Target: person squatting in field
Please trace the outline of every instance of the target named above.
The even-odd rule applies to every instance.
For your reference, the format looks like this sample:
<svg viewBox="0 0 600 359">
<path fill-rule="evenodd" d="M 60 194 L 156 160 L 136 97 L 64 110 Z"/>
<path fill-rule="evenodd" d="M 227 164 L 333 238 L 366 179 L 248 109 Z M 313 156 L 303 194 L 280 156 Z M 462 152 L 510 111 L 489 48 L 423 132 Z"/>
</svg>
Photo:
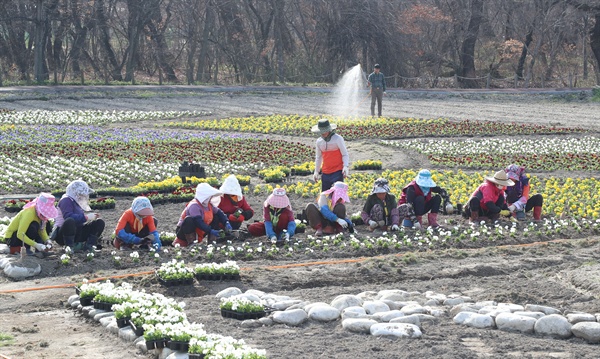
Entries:
<svg viewBox="0 0 600 359">
<path fill-rule="evenodd" d="M 514 182 L 508 178 L 507 173 L 503 170 L 495 173 L 493 177 L 486 177 L 484 181 L 473 193 L 464 208 L 463 216 L 469 219 L 471 224 L 478 225 L 482 216 L 492 221 L 499 219 L 500 215 L 509 216 L 510 212 L 507 208 L 505 196 L 506 187 L 514 186 Z"/>
<path fill-rule="evenodd" d="M 196 189 L 195 198 L 187 204 L 181 215 L 175 231 L 177 237 L 173 244 L 175 246 L 187 247 L 189 245 L 202 242 L 203 238 L 208 235 L 209 240 L 217 240 L 221 234 L 220 227 L 222 226 L 228 234 L 232 232 L 232 226 L 223 211 L 217 207 L 223 193 L 206 183 L 199 183 Z"/>
<path fill-rule="evenodd" d="M 345 204 L 350 202 L 348 195 L 348 184 L 339 181 L 334 183 L 331 188 L 322 192 L 319 196 L 316 203 L 311 203 L 306 206 L 306 214 L 310 226 L 316 230 L 315 236 L 321 236 L 324 234 L 333 234 L 342 232 L 345 230 L 352 232 L 354 231 L 353 224 L 350 219 L 346 217 L 346 208 Z"/>
<path fill-rule="evenodd" d="M 86 182 L 79 180 L 75 180 L 68 185 L 64 194 L 58 204 L 58 213 L 51 238 L 59 244 L 70 247 L 75 251 L 85 250 L 91 252 L 94 248 L 101 249 L 99 238 L 101 237 L 105 227 L 105 223 L 98 213 L 92 212 L 89 203 L 89 196 L 93 191 Z"/>
<path fill-rule="evenodd" d="M 264 222 L 256 222 L 248 226 L 248 230 L 252 236 L 263 236 L 266 234 L 270 241 L 278 246 L 283 246 L 295 234 L 296 224 L 294 216 L 289 199 L 284 188 L 275 188 L 265 201 L 263 207 L 263 212 Z"/>
<path fill-rule="evenodd" d="M 507 207 L 511 214 L 514 215 L 517 220 L 525 220 L 526 216 L 525 213 L 533 210 L 533 217 L 534 221 L 540 221 L 542 212 L 543 198 L 541 194 L 536 194 L 530 197 L 530 185 L 529 178 L 525 173 L 525 167 L 522 167 L 515 164 L 510 164 L 505 170 L 508 178 L 514 182 L 514 185 L 506 188 L 505 192 L 506 196 Z"/>
<path fill-rule="evenodd" d="M 34 200 L 26 204 L 23 209 L 12 219 L 5 233 L 5 237 L 9 245 L 11 254 L 18 254 L 24 246 L 28 254 L 32 256 L 35 252 L 30 249 L 33 247 L 35 251 L 41 254 L 52 247 L 49 237 L 50 227 L 49 220 L 57 217 L 58 211 L 54 205 L 55 201 L 55 197 L 48 193 L 41 193 Z"/>
<path fill-rule="evenodd" d="M 242 189 L 235 175 L 229 175 L 224 181 L 219 190 L 223 193 L 221 200 L 218 207 L 225 213 L 233 229 L 236 230 L 240 229 L 242 223 L 246 220 L 250 220 L 254 216 L 254 211 L 243 196 Z"/>
<path fill-rule="evenodd" d="M 447 197 L 448 194 L 446 190 L 436 185 L 432 178 L 430 170 L 422 169 L 418 174 L 407 186 L 402 189 L 402 193 L 398 203 L 398 207 L 400 214 L 403 218 L 403 226 L 407 228 L 414 228 L 418 229 L 422 228 L 422 216 L 427 213 L 429 226 L 435 228 L 439 227 L 437 219 L 443 197 Z"/>
<path fill-rule="evenodd" d="M 322 182 L 321 191 L 329 190 L 333 184 L 338 181 L 343 182 L 344 178 L 349 175 L 349 155 L 343 137 L 335 132 L 337 124 L 330 124 L 329 120 L 322 119 L 310 129 L 314 133 L 319 133 L 320 137 L 316 141 L 315 171 L 313 177 L 314 181 L 317 183 L 320 177 Z"/>
<path fill-rule="evenodd" d="M 154 212 L 152 204 L 148 198 L 140 196 L 135 198 L 132 203 L 131 208 L 127 209 L 122 215 L 119 220 L 115 230 L 115 238 L 112 244 L 119 250 L 132 250 L 136 244 L 141 249 L 149 249 L 152 245 L 156 250 L 160 250 L 162 245 L 157 228 L 157 221 L 154 217 Z"/>
<path fill-rule="evenodd" d="M 384 178 L 378 178 L 374 183 L 371 194 L 368 196 L 361 212 L 361 218 L 369 230 L 372 231 L 378 228 L 385 231 L 389 228 L 393 231 L 399 230 L 400 217 L 395 196 L 391 194 L 388 180 Z"/>
</svg>

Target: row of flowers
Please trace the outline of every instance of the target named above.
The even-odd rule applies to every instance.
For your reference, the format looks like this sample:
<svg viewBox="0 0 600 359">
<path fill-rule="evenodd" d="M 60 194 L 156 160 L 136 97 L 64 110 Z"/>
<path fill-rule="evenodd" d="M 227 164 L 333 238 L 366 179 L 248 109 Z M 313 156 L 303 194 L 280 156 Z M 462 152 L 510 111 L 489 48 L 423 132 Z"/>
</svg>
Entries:
<svg viewBox="0 0 600 359">
<path fill-rule="evenodd" d="M 524 139 L 520 138 L 467 140 L 415 140 L 381 141 L 387 145 L 411 151 L 415 151 L 426 155 L 432 164 L 451 167 L 486 168 L 497 168 L 509 163 L 517 163 L 526 164 L 529 169 L 549 171 L 560 170 L 600 170 L 600 138 L 588 136 L 582 137 Z"/>
<path fill-rule="evenodd" d="M 44 125 L 94 125 L 112 123 L 151 121 L 190 117 L 195 117 L 201 113 L 194 111 L 111 111 L 89 110 L 69 110 L 59 111 L 37 110 L 29 110 L 27 111 L 13 111 L 0 113 L 0 124 L 7 124 Z"/>
<path fill-rule="evenodd" d="M 583 132 L 583 129 L 511 123 L 501 123 L 482 121 L 452 121 L 445 119 L 386 118 L 359 117 L 349 118 L 329 116 L 289 115 L 270 115 L 270 116 L 204 120 L 193 122 L 186 121 L 170 122 L 165 126 L 181 128 L 261 133 L 277 133 L 291 135 L 314 136 L 309 129 L 321 118 L 327 118 L 338 125 L 337 131 L 347 139 L 376 138 L 399 138 L 431 136 L 432 132 L 440 136 L 480 135 L 550 134 L 561 133 Z"/>
<path fill-rule="evenodd" d="M 77 287 L 81 300 L 92 297 L 95 302 L 112 304 L 111 309 L 121 327 L 131 324 L 136 332 L 142 331 L 147 344 L 153 344 L 157 341 L 168 341 L 184 343 L 189 354 L 203 354 L 205 359 L 214 358 L 230 358 L 259 359 L 266 358 L 266 351 L 252 348 L 246 345 L 243 340 L 236 340 L 230 337 L 207 333 L 202 324 L 189 322 L 184 311 L 185 302 L 178 302 L 159 293 L 149 293 L 133 290 L 131 285 L 124 283 L 116 287 L 111 281 L 92 283 L 86 282 Z M 129 319 L 128 323 L 125 319 Z"/>
</svg>

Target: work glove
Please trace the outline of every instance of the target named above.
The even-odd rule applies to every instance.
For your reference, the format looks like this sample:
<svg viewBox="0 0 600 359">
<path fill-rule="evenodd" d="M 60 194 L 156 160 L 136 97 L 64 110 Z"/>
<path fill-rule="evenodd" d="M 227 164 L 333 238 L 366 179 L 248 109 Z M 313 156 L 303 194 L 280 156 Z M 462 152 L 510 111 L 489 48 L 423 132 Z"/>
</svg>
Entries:
<svg viewBox="0 0 600 359">
<path fill-rule="evenodd" d="M 393 231 L 397 231 L 399 230 L 399 226 L 395 224 L 393 226 L 392 224 L 391 230 Z"/>
<path fill-rule="evenodd" d="M 53 246 L 52 242 L 53 241 L 49 240 L 45 242 L 45 245 L 47 249 L 51 249 Z"/>
<path fill-rule="evenodd" d="M 272 236 L 271 235 L 270 240 L 272 243 L 276 243 L 277 242 L 277 238 L 276 236 Z"/>
<path fill-rule="evenodd" d="M 96 213 L 89 213 L 85 215 L 86 221 L 93 221 L 99 218 L 99 215 Z"/>
<path fill-rule="evenodd" d="M 512 213 L 516 211 L 517 208 L 516 207 L 513 203 L 512 205 L 508 206 L 508 210 Z"/>
<path fill-rule="evenodd" d="M 142 241 L 143 240 L 147 238 L 142 238 L 135 235 L 132 235 L 131 241 L 127 243 L 132 244 L 139 245 Z"/>
<path fill-rule="evenodd" d="M 500 215 L 507 217 L 511 215 L 511 212 L 508 210 L 501 210 L 500 213 Z"/>
<path fill-rule="evenodd" d="M 284 241 L 289 241 L 290 237 L 289 233 L 285 232 L 287 233 L 283 233 L 281 239 Z"/>
<path fill-rule="evenodd" d="M 229 234 L 233 231 L 233 229 L 230 223 L 228 221 L 225 225 L 225 231 L 228 235 Z"/>
<path fill-rule="evenodd" d="M 244 216 L 240 214 L 237 218 L 234 214 L 230 214 L 228 218 L 230 222 L 243 222 L 245 220 Z"/>
<path fill-rule="evenodd" d="M 348 177 L 349 173 L 349 171 L 348 167 L 344 166 L 342 171 L 343 177 Z"/>
<path fill-rule="evenodd" d="M 376 221 L 372 220 L 369 220 L 368 223 L 371 228 L 373 228 L 373 229 L 378 227 L 379 225 Z"/>
<path fill-rule="evenodd" d="M 320 178 L 320 175 L 318 171 L 315 171 L 313 175 L 313 178 L 315 182 L 318 182 Z"/>
<path fill-rule="evenodd" d="M 46 250 L 46 246 L 43 244 L 39 243 L 35 243 L 35 245 L 34 246 L 36 250 L 42 252 Z"/>
<path fill-rule="evenodd" d="M 416 220 L 413 224 L 413 228 L 417 230 L 421 230 L 422 229 L 422 225 L 417 221 Z"/>
<path fill-rule="evenodd" d="M 220 236 L 220 232 L 219 230 L 211 229 L 210 234 L 216 238 L 219 238 Z"/>
<path fill-rule="evenodd" d="M 338 218 L 336 221 L 343 229 L 344 227 L 344 229 L 348 227 L 348 223 L 343 219 L 342 218 Z"/>
</svg>

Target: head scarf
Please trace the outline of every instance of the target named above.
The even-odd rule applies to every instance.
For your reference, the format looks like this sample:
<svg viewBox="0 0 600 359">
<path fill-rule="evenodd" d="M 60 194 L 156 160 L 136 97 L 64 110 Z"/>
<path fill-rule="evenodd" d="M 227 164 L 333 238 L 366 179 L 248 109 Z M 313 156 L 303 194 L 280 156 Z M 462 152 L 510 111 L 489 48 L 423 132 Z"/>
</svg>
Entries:
<svg viewBox="0 0 600 359">
<path fill-rule="evenodd" d="M 389 183 L 387 179 L 383 178 L 377 178 L 379 179 L 375 180 L 372 192 L 372 194 L 381 193 L 389 193 L 390 191 Z"/>
<path fill-rule="evenodd" d="M 525 167 L 522 167 L 515 164 L 510 164 L 512 165 L 507 166 L 505 170 L 506 174 L 507 174 L 508 178 L 516 182 L 520 181 L 521 177 L 524 175 L 525 171 Z"/>
<path fill-rule="evenodd" d="M 219 205 L 217 201 L 211 201 L 212 198 L 215 197 L 220 200 L 220 197 L 223 193 L 206 183 L 201 183 L 197 185 L 195 199 L 199 201 L 204 207 L 208 206 L 209 201 L 215 206 Z"/>
<path fill-rule="evenodd" d="M 349 186 L 343 182 L 339 181 L 334 183 L 330 189 L 321 193 L 327 195 L 331 194 L 332 201 L 332 205 L 335 206 L 339 199 L 342 199 L 343 203 L 350 202 L 350 200 L 347 191 Z"/>
<path fill-rule="evenodd" d="M 89 198 L 89 194 L 94 192 L 87 184 L 87 183 L 82 180 L 74 180 L 67 186 L 65 195 L 69 197 L 75 201 L 84 211 L 92 211 L 88 203 Z"/>
<path fill-rule="evenodd" d="M 238 180 L 235 175 L 229 175 L 224 181 L 219 190 L 224 194 L 232 195 L 233 196 L 237 196 L 237 200 L 239 201 L 243 199 L 243 196 L 241 187 Z"/>
<path fill-rule="evenodd" d="M 142 215 L 147 216 L 154 214 L 153 210 L 153 206 L 148 198 L 143 196 L 139 196 L 133 200 L 131 208 L 134 215 L 136 219 L 136 224 L 134 227 L 141 230 L 143 227 L 143 220 Z"/>
<path fill-rule="evenodd" d="M 265 207 L 270 206 L 278 209 L 287 208 L 291 208 L 290 200 L 289 199 L 284 188 L 275 188 L 272 193 L 267 199 L 264 204 Z"/>
</svg>

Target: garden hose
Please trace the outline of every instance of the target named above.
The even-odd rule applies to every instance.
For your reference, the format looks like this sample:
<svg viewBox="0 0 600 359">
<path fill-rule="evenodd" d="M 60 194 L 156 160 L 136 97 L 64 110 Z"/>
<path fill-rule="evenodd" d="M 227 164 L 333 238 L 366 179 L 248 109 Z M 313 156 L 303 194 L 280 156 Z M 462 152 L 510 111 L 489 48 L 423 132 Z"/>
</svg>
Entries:
<svg viewBox="0 0 600 359">
<path fill-rule="evenodd" d="M 381 259 L 390 256 L 388 255 L 380 255 L 382 256 L 364 257 L 349 259 L 326 261 L 295 263 L 280 265 L 265 266 L 261 268 L 269 270 L 294 268 L 322 265 L 334 265 L 363 262 L 368 260 L 377 259 Z M 6 290 L 0 290 L 0 294 L 18 293 L 51 289 L 71 288 L 77 286 L 77 283 L 70 283 L 68 284 L 63 284 L 37 287 Z M 88 280 L 88 282 L 96 282 L 111 279 L 116 279 L 141 276 L 154 274 L 156 271 L 145 271 L 143 272 L 133 273 L 96 278 Z M 541 245 L 547 245 L 551 243 L 559 243 L 572 240 L 570 239 L 557 239 L 555 240 L 522 244 L 497 246 L 496 248 L 500 248 L 531 247 Z M 257 268 L 245 267 L 239 269 L 242 271 L 250 271 Z M 402 257 L 405 253 L 396 253 L 394 257 Z"/>
</svg>

